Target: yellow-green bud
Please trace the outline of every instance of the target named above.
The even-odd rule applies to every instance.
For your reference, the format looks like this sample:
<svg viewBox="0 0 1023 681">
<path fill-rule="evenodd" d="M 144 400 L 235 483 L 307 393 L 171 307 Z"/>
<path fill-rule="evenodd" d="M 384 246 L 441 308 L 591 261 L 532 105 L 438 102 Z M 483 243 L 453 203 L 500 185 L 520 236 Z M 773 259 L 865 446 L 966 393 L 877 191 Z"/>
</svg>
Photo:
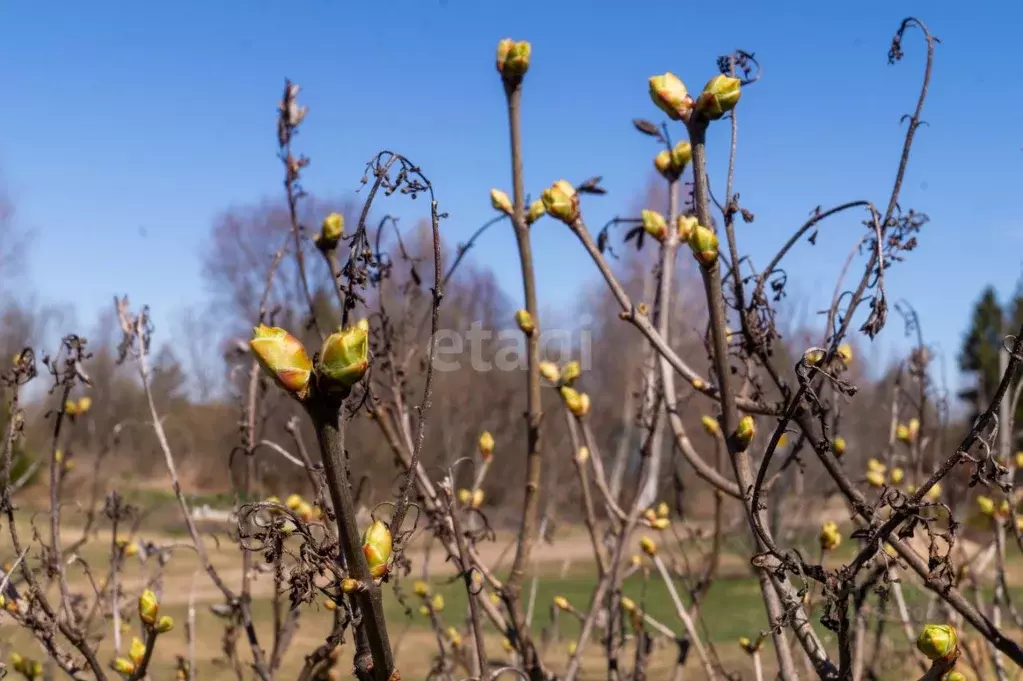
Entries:
<svg viewBox="0 0 1023 681">
<path fill-rule="evenodd" d="M 662 150 L 654 157 L 654 165 L 658 172 L 664 177 L 670 181 L 677 179 L 677 174 L 673 166 L 671 152 L 667 150 Z"/>
<path fill-rule="evenodd" d="M 546 214 L 546 209 L 542 199 L 537 199 L 530 204 L 526 216 L 526 222 L 529 226 L 541 217 Z"/>
<path fill-rule="evenodd" d="M 803 355 L 803 360 L 809 365 L 813 366 L 818 364 L 823 361 L 825 355 L 825 351 L 815 348 L 810 348 L 805 351 Z"/>
<path fill-rule="evenodd" d="M 156 633 L 166 633 L 170 631 L 174 628 L 174 621 L 172 617 L 164 615 L 160 617 L 156 625 Z"/>
<path fill-rule="evenodd" d="M 64 408 L 64 412 L 68 415 L 72 416 L 76 414 L 77 409 L 77 405 L 75 401 L 69 400 L 65 402 Z"/>
<path fill-rule="evenodd" d="M 303 501 L 302 497 L 298 494 L 292 494 L 287 497 L 285 502 L 285 506 L 292 511 L 296 511 L 302 505 Z"/>
<path fill-rule="evenodd" d="M 832 442 L 832 449 L 836 457 L 840 457 L 844 454 L 846 450 L 847 444 L 844 438 L 840 436 L 834 438 Z"/>
<path fill-rule="evenodd" d="M 457 497 L 459 501 L 462 505 L 470 505 L 472 498 L 472 493 L 469 489 L 463 488 L 458 490 Z"/>
<path fill-rule="evenodd" d="M 841 536 L 838 529 L 837 524 L 832 521 L 823 523 L 819 539 L 822 550 L 827 551 L 833 550 L 839 546 L 841 542 Z"/>
<path fill-rule="evenodd" d="M 896 485 L 901 484 L 904 478 L 904 471 L 900 468 L 896 467 L 891 470 L 890 475 L 890 480 L 891 484 Z"/>
<path fill-rule="evenodd" d="M 560 393 L 566 406 L 572 414 L 578 417 L 584 416 L 588 413 L 590 406 L 590 401 L 587 394 L 579 392 L 568 386 L 561 386 Z"/>
<path fill-rule="evenodd" d="M 548 361 L 544 361 L 539 364 L 540 374 L 548 381 L 552 383 L 557 383 L 560 378 L 560 371 L 556 364 Z"/>
<path fill-rule="evenodd" d="M 712 120 L 719 119 L 727 112 L 734 108 L 741 96 L 741 80 L 721 74 L 712 78 L 706 85 L 695 105 L 696 110 L 706 118 Z"/>
<path fill-rule="evenodd" d="M 584 446 L 580 446 L 575 457 L 577 462 L 580 464 L 584 464 L 588 461 L 590 454 L 588 447 Z M 1020 519 L 1023 520 L 1023 516 L 1020 516 Z"/>
<path fill-rule="evenodd" d="M 383 577 L 387 570 L 387 564 L 391 554 L 392 546 L 392 536 L 388 527 L 383 521 L 374 521 L 366 530 L 363 536 L 363 552 L 367 561 L 372 577 L 376 579 Z"/>
<path fill-rule="evenodd" d="M 679 215 L 676 220 L 676 225 L 678 234 L 680 241 L 688 243 L 688 242 L 699 223 L 697 218 L 683 215 Z"/>
<path fill-rule="evenodd" d="M 670 527 L 670 519 L 665 517 L 658 517 L 651 521 L 651 526 L 655 529 L 663 531 Z"/>
<path fill-rule="evenodd" d="M 141 664 L 144 659 L 146 648 L 145 644 L 139 637 L 133 637 L 128 654 L 129 657 L 136 665 Z"/>
<path fill-rule="evenodd" d="M 11 663 L 14 670 L 20 673 L 23 673 L 25 662 L 25 658 L 20 654 L 16 652 L 12 652 L 9 657 Z"/>
<path fill-rule="evenodd" d="M 532 335 L 535 330 L 535 323 L 531 314 L 527 309 L 519 309 L 515 314 L 515 319 L 521 331 L 528 336 L 528 335 Z"/>
<path fill-rule="evenodd" d="M 564 596 L 556 595 L 553 601 L 555 607 L 561 610 L 567 610 L 571 608 L 569 601 Z"/>
<path fill-rule="evenodd" d="M 159 605 L 155 593 L 148 589 L 143 591 L 138 600 L 138 608 L 141 621 L 149 625 L 153 625 L 157 620 Z"/>
<path fill-rule="evenodd" d="M 343 235 L 344 229 L 344 218 L 340 213 L 332 212 L 322 221 L 320 233 L 315 237 L 314 241 L 317 247 L 325 251 L 334 249 Z"/>
<path fill-rule="evenodd" d="M 491 203 L 494 209 L 511 217 L 514 213 L 514 210 L 512 202 L 508 195 L 504 192 L 495 188 L 490 190 L 490 195 Z"/>
<path fill-rule="evenodd" d="M 928 624 L 922 630 L 917 641 L 917 647 L 930 661 L 947 660 L 953 657 L 957 650 L 957 632 L 953 626 Z"/>
<path fill-rule="evenodd" d="M 573 360 L 564 365 L 560 372 L 560 377 L 563 383 L 569 385 L 581 375 L 581 364 L 577 361 Z"/>
<path fill-rule="evenodd" d="M 445 602 L 443 597 L 440 593 L 433 596 L 430 604 L 432 608 L 435 612 L 442 612 L 445 606 Z"/>
<path fill-rule="evenodd" d="M 670 509 L 667 503 L 661 501 L 656 508 L 656 513 L 657 517 L 661 518 L 665 518 L 669 517 L 670 513 Z"/>
<path fill-rule="evenodd" d="M 650 538 L 644 535 L 640 540 L 640 547 L 644 553 L 651 557 L 655 557 L 657 550 L 656 543 Z"/>
<path fill-rule="evenodd" d="M 573 186 L 565 180 L 558 180 L 542 192 L 541 199 L 546 211 L 549 215 L 569 225 L 573 224 L 579 218 L 579 198 Z"/>
<path fill-rule="evenodd" d="M 514 41 L 510 39 L 503 39 L 498 43 L 496 64 L 497 69 L 505 80 L 517 81 L 523 77 L 528 70 L 531 53 L 531 43 L 524 41 Z"/>
<path fill-rule="evenodd" d="M 90 410 L 92 405 L 92 401 L 91 397 L 87 396 L 82 396 L 78 401 L 76 406 L 76 410 L 78 414 L 82 414 L 86 413 Z"/>
<path fill-rule="evenodd" d="M 480 436 L 478 442 L 478 449 L 483 460 L 489 460 L 493 453 L 495 446 L 495 440 L 489 431 L 484 431 Z"/>
<path fill-rule="evenodd" d="M 754 417 L 746 415 L 740 418 L 735 434 L 735 438 L 743 451 L 747 448 L 755 435 L 756 429 Z"/>
<path fill-rule="evenodd" d="M 263 369 L 272 377 L 279 387 L 299 399 L 304 399 L 307 393 L 313 366 L 307 352 L 301 342 L 282 328 L 261 325 L 254 329 L 254 334 L 249 344 L 254 357 Z"/>
<path fill-rule="evenodd" d="M 342 580 L 341 585 L 342 592 L 347 593 L 352 593 L 359 590 L 360 584 L 358 581 L 352 578 L 346 578 Z"/>
<path fill-rule="evenodd" d="M 129 676 L 135 672 L 137 666 L 131 661 L 124 658 L 116 658 L 113 663 L 114 670 L 123 675 Z"/>
<path fill-rule="evenodd" d="M 995 511 L 995 502 L 989 497 L 981 495 L 977 497 L 977 504 L 982 515 L 993 516 Z"/>
<path fill-rule="evenodd" d="M 852 363 L 853 359 L 853 353 L 851 345 L 848 343 L 843 343 L 837 348 L 836 353 L 837 356 L 843 364 L 848 365 Z"/>
<path fill-rule="evenodd" d="M 481 507 L 484 501 L 484 490 L 477 488 L 472 492 L 471 505 L 472 508 L 477 509 Z"/>
<path fill-rule="evenodd" d="M 966 677 L 962 673 L 955 670 L 950 670 L 945 674 L 941 677 L 941 681 L 967 681 Z"/>
<path fill-rule="evenodd" d="M 720 434 L 720 426 L 718 420 L 713 417 L 708 415 L 701 416 L 701 422 L 706 432 L 710 435 L 715 436 Z"/>
<path fill-rule="evenodd" d="M 690 141 L 683 140 L 677 143 L 671 152 L 671 158 L 672 164 L 680 175 L 686 166 L 691 162 L 692 156 L 692 150 Z"/>
<path fill-rule="evenodd" d="M 668 236 L 667 224 L 664 216 L 655 211 L 644 209 L 641 212 L 642 221 L 644 230 L 652 237 L 662 243 Z"/>
<path fill-rule="evenodd" d="M 447 629 L 447 635 L 453 647 L 457 648 L 462 644 L 462 639 L 459 633 L 455 627 L 453 625 Z"/>
<path fill-rule="evenodd" d="M 653 76 L 649 78 L 649 93 L 652 100 L 664 113 L 674 120 L 682 120 L 693 107 L 693 100 L 689 95 L 683 82 L 671 72 L 667 72 L 662 75 Z"/>
<path fill-rule="evenodd" d="M 718 255 L 718 239 L 714 231 L 702 225 L 698 224 L 691 233 L 688 242 L 695 258 L 703 265 L 708 267 L 712 265 L 716 262 Z"/>
<path fill-rule="evenodd" d="M 623 596 L 620 600 L 620 604 L 623 610 L 627 612 L 634 612 L 637 608 L 635 602 L 630 598 Z M 634 558 L 639 559 L 639 556 L 634 556 Z"/>
<path fill-rule="evenodd" d="M 357 324 L 349 329 L 336 332 L 327 337 L 321 349 L 316 369 L 320 386 L 330 391 L 336 391 L 346 394 L 365 374 L 369 367 L 368 346 L 368 334 L 363 325 Z"/>
<path fill-rule="evenodd" d="M 427 583 L 421 580 L 415 582 L 413 588 L 414 593 L 418 596 L 424 598 L 429 595 L 429 587 Z"/>
</svg>

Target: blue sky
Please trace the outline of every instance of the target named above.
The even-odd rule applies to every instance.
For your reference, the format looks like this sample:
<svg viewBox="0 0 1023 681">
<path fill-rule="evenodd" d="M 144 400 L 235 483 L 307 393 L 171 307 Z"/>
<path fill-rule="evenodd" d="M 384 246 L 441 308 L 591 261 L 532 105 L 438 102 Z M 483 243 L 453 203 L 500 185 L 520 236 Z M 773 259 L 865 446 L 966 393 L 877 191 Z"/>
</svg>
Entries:
<svg viewBox="0 0 1023 681">
<path fill-rule="evenodd" d="M 418 0 L 352 3 L 305 0 L 288 3 L 180 0 L 173 2 L 5 2 L 0 5 L 0 131 L 0 171 L 22 226 L 34 233 L 26 284 L 44 302 L 73 302 L 79 323 L 88 328 L 116 292 L 153 306 L 159 333 L 170 334 L 179 309 L 205 304 L 199 257 L 214 216 L 227 207 L 280 193 L 274 134 L 275 108 L 285 76 L 301 84 L 310 111 L 297 147 L 312 158 L 305 185 L 314 194 L 343 196 L 356 187 L 366 161 L 381 147 L 400 151 L 423 167 L 450 217 L 442 229 L 456 243 L 492 215 L 486 192 L 510 185 L 503 96 L 492 61 L 496 40 L 508 36 L 533 41 L 533 63 L 525 87 L 524 126 L 527 188 L 535 194 L 554 179 L 603 175 L 608 197 L 588 199 L 583 208 L 592 226 L 634 206 L 656 149 L 630 127 L 634 116 L 661 119 L 646 95 L 646 77 L 671 69 L 696 89 L 715 73 L 714 58 L 737 48 L 755 52 L 765 66 L 763 80 L 743 94 L 736 187 L 757 220 L 739 228 L 743 245 L 761 266 L 813 208 L 865 197 L 883 205 L 891 185 L 904 129 L 898 120 L 915 102 L 925 48 L 919 35 L 909 36 L 905 61 L 889 67 L 885 53 L 901 18 L 917 13 L 940 38 L 931 93 L 903 194 L 903 204 L 931 215 L 917 249 L 888 277 L 891 299 L 908 298 L 920 313 L 928 338 L 953 358 L 972 302 L 989 281 L 1008 296 L 1020 274 L 1023 225 L 1012 196 L 1023 184 L 1023 66 L 1014 53 L 1023 7 L 1020 3 L 882 2 L 730 3 Z M 541 295 L 552 305 L 568 305 L 595 271 L 564 226 L 547 219 L 534 227 Z M 858 217 L 828 224 L 816 249 L 803 245 L 788 260 L 792 293 L 812 310 L 831 296 L 834 269 L 860 235 Z M 521 295 L 511 233 L 490 234 L 474 258 L 488 261 L 514 301 Z M 727 151 L 724 124 L 711 138 L 711 169 L 719 185 Z M 426 204 L 395 198 L 385 207 L 411 224 Z M 895 316 L 878 345 L 884 355 L 903 345 L 900 321 Z"/>
</svg>

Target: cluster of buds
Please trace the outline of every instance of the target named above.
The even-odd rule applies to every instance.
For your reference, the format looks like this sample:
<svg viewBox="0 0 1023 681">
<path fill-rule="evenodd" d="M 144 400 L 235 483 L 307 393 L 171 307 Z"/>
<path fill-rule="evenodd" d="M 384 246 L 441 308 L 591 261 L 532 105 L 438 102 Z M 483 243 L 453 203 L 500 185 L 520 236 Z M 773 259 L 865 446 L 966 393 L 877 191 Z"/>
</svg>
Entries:
<svg viewBox="0 0 1023 681">
<path fill-rule="evenodd" d="M 261 325 L 255 328 L 253 337 L 249 343 L 253 355 L 265 372 L 272 377 L 279 387 L 299 401 L 305 401 L 313 386 L 313 378 L 315 372 L 316 387 L 325 393 L 347 395 L 351 389 L 365 374 L 369 367 L 368 344 L 368 321 L 362 320 L 352 327 L 334 332 L 325 339 L 315 365 L 301 342 L 282 328 Z"/>
<path fill-rule="evenodd" d="M 879 488 L 884 486 L 887 483 L 893 485 L 900 485 L 904 479 L 904 470 L 898 467 L 893 467 L 889 474 L 886 466 L 876 459 L 870 458 L 867 463 L 867 471 L 866 480 L 871 486 Z M 886 481 L 886 473 L 888 474 Z"/>
<path fill-rule="evenodd" d="M 362 543 L 362 548 L 371 576 L 375 579 L 381 579 L 387 572 L 392 549 L 392 535 L 386 523 L 376 520 L 364 532 Z"/>
<path fill-rule="evenodd" d="M 672 148 L 663 150 L 656 155 L 654 159 L 654 165 L 657 170 L 664 178 L 670 182 L 677 180 L 682 174 L 686 166 L 690 163 L 692 156 L 692 151 L 690 142 L 686 141 L 681 141 Z"/>
<path fill-rule="evenodd" d="M 644 513 L 644 518 L 652 528 L 663 531 L 670 527 L 670 509 L 666 503 L 660 502 L 656 508 L 652 507 L 647 509 Z"/>
<path fill-rule="evenodd" d="M 318 505 L 310 503 L 297 494 L 290 494 L 285 501 L 285 506 L 299 517 L 303 522 L 307 523 L 323 519 L 323 511 Z"/>
<path fill-rule="evenodd" d="M 654 239 L 659 242 L 663 243 L 668 237 L 668 227 L 666 219 L 661 213 L 652 210 L 644 209 L 641 212 L 641 220 L 644 231 Z"/>
<path fill-rule="evenodd" d="M 840 545 L 841 541 L 841 535 L 835 522 L 831 521 L 827 521 L 822 526 L 819 537 L 819 541 L 822 551 L 832 551 Z"/>
<path fill-rule="evenodd" d="M 541 375 L 549 382 L 558 386 L 571 386 L 576 379 L 581 375 L 581 364 L 577 361 L 573 360 L 559 368 L 555 363 L 547 361 L 540 362 L 539 369 Z"/>
<path fill-rule="evenodd" d="M 506 85 L 516 85 L 521 82 L 529 67 L 531 54 L 531 44 L 526 41 L 516 41 L 507 38 L 499 41 L 496 56 L 496 67 Z"/>
<path fill-rule="evenodd" d="M 344 217 L 340 213 L 334 212 L 326 216 L 322 222 L 320 231 L 314 238 L 314 242 L 317 248 L 324 252 L 333 251 L 337 246 L 339 242 L 344 235 Z"/>
<path fill-rule="evenodd" d="M 919 419 L 913 418 L 906 424 L 898 423 L 896 430 L 896 439 L 905 444 L 911 444 L 916 441 L 919 435 L 920 425 Z"/>
<path fill-rule="evenodd" d="M 70 416 L 83 415 L 87 413 L 91 409 L 92 403 L 92 398 L 88 396 L 82 396 L 77 401 L 73 400 L 67 400 L 64 405 L 64 413 Z"/>
<path fill-rule="evenodd" d="M 579 207 L 579 197 L 573 185 L 566 180 L 562 179 L 555 182 L 541 193 L 541 200 L 547 214 L 570 226 L 574 224 L 580 216 Z"/>
<path fill-rule="evenodd" d="M 139 545 L 137 541 L 130 542 L 124 538 L 119 538 L 115 540 L 115 545 L 122 556 L 129 558 L 139 555 Z"/>
<path fill-rule="evenodd" d="M 464 488 L 458 490 L 457 496 L 460 503 L 465 506 L 477 509 L 482 507 L 485 497 L 483 490 L 479 488 L 472 490 Z"/>
<path fill-rule="evenodd" d="M 27 658 L 16 652 L 11 652 L 10 659 L 13 669 L 31 681 L 40 678 L 43 672 L 43 664 L 39 661 Z"/>
<path fill-rule="evenodd" d="M 918 650 L 926 657 L 933 662 L 941 662 L 945 663 L 952 662 L 957 658 L 959 653 L 956 629 L 949 625 L 941 625 L 929 624 L 924 627 L 919 636 L 916 643 Z"/>
<path fill-rule="evenodd" d="M 698 223 L 690 229 L 687 240 L 694 257 L 703 267 L 712 267 L 716 262 L 718 257 L 719 245 L 718 237 L 713 230 Z"/>
<path fill-rule="evenodd" d="M 439 613 L 444 611 L 445 603 L 443 596 L 438 593 L 430 597 L 424 598 L 424 603 L 420 606 L 419 611 L 422 616 L 428 617 L 433 613 Z"/>
<path fill-rule="evenodd" d="M 587 393 L 580 392 L 567 385 L 562 385 L 559 390 L 561 396 L 566 406 L 573 415 L 580 418 L 586 415 L 590 409 L 590 399 Z"/>
<path fill-rule="evenodd" d="M 649 78 L 649 90 L 652 101 L 670 118 L 674 120 L 688 121 L 694 111 L 707 120 L 716 120 L 735 107 L 741 97 L 741 80 L 729 76 L 717 75 L 708 81 L 699 97 L 695 100 L 689 94 L 685 85 L 674 73 L 668 72 Z"/>
<path fill-rule="evenodd" d="M 174 626 L 174 620 L 169 616 L 159 616 L 159 603 L 154 592 L 146 588 L 139 597 L 138 602 L 138 610 L 140 619 L 147 627 L 157 634 L 166 633 L 172 630 Z"/>
</svg>

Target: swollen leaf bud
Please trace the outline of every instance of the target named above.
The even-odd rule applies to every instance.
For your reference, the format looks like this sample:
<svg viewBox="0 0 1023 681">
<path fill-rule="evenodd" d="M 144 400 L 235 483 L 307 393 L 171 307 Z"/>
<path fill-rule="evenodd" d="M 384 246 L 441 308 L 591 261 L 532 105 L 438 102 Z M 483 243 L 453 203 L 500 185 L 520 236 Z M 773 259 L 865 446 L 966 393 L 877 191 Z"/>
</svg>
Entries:
<svg viewBox="0 0 1023 681">
<path fill-rule="evenodd" d="M 651 522 L 651 526 L 655 529 L 663 531 L 670 527 L 670 519 L 665 517 L 657 517 Z"/>
<path fill-rule="evenodd" d="M 342 592 L 347 593 L 352 593 L 359 590 L 360 584 L 356 579 L 350 578 L 344 578 L 341 583 L 341 588 Z"/>
<path fill-rule="evenodd" d="M 392 546 L 392 536 L 388 527 L 383 521 L 374 521 L 366 530 L 363 536 L 363 552 L 373 578 L 378 579 L 384 576 L 387 571 L 387 564 L 391 554 Z"/>
<path fill-rule="evenodd" d="M 718 239 L 714 231 L 702 225 L 698 224 L 690 235 L 688 242 L 695 258 L 703 265 L 708 267 L 712 265 L 716 262 L 718 255 Z"/>
<path fill-rule="evenodd" d="M 713 417 L 708 415 L 701 416 L 701 422 L 705 430 L 709 435 L 716 436 L 720 434 L 720 426 L 717 420 Z"/>
<path fill-rule="evenodd" d="M 575 458 L 576 462 L 580 464 L 584 464 L 588 461 L 590 454 L 588 447 L 584 446 L 580 446 L 578 450 Z M 1019 517 L 1023 518 L 1023 516 Z"/>
<path fill-rule="evenodd" d="M 512 201 L 506 193 L 493 187 L 490 191 L 490 195 L 491 203 L 494 209 L 511 217 L 514 213 Z"/>
<path fill-rule="evenodd" d="M 525 309 L 519 309 L 515 314 L 515 319 L 521 331 L 528 336 L 533 334 L 536 328 L 534 320 L 530 312 Z"/>
<path fill-rule="evenodd" d="M 363 325 L 357 324 L 349 329 L 336 332 L 327 337 L 322 346 L 316 368 L 320 386 L 331 392 L 346 394 L 365 374 L 369 366 L 368 332 Z"/>
<path fill-rule="evenodd" d="M 554 597 L 553 602 L 555 607 L 561 610 L 567 610 L 571 607 L 569 602 L 564 596 L 558 595 Z"/>
<path fill-rule="evenodd" d="M 840 436 L 836 436 L 832 442 L 832 449 L 836 457 L 840 457 L 844 454 L 846 450 L 847 444 L 844 438 Z"/>
<path fill-rule="evenodd" d="M 960 672 L 955 670 L 950 670 L 941 677 L 941 681 L 967 681 L 966 677 Z"/>
<path fill-rule="evenodd" d="M 434 612 L 443 612 L 445 605 L 444 597 L 440 594 L 435 594 L 431 600 L 430 605 Z"/>
<path fill-rule="evenodd" d="M 141 621 L 149 625 L 155 624 L 158 616 L 159 605 L 155 593 L 149 589 L 143 591 L 138 600 L 138 608 Z"/>
<path fill-rule="evenodd" d="M 901 484 L 904 478 L 904 473 L 903 469 L 896 467 L 891 470 L 890 475 L 890 483 L 893 485 L 897 485 Z"/>
<path fill-rule="evenodd" d="M 657 552 L 657 545 L 650 537 L 644 536 L 640 540 L 640 547 L 644 553 L 651 557 L 655 556 Z"/>
<path fill-rule="evenodd" d="M 708 119 L 713 120 L 719 119 L 727 112 L 734 108 L 741 96 L 741 81 L 736 78 L 720 74 L 710 79 L 695 104 L 695 109 Z"/>
<path fill-rule="evenodd" d="M 82 396 L 78 401 L 76 406 L 76 410 L 78 414 L 82 414 L 86 413 L 91 409 L 92 403 L 92 398 L 88 396 Z"/>
<path fill-rule="evenodd" d="M 819 538 L 820 545 L 823 551 L 829 551 L 833 550 L 839 546 L 841 542 L 841 537 L 836 523 L 832 521 L 823 523 Z"/>
<path fill-rule="evenodd" d="M 447 635 L 453 647 L 457 648 L 462 644 L 462 639 L 459 633 L 455 627 L 452 626 L 447 629 Z"/>
<path fill-rule="evenodd" d="M 484 501 L 484 491 L 478 488 L 473 491 L 472 495 L 471 504 L 472 508 L 477 509 L 481 507 Z"/>
<path fill-rule="evenodd" d="M 989 497 L 981 495 L 977 497 L 977 504 L 982 515 L 993 516 L 995 511 L 995 502 Z"/>
<path fill-rule="evenodd" d="M 307 394 L 312 370 L 312 363 L 305 348 L 301 342 L 282 328 L 261 325 L 255 328 L 253 337 L 249 343 L 254 358 L 282 389 L 299 399 L 304 399 Z"/>
<path fill-rule="evenodd" d="M 573 186 L 565 180 L 558 180 L 550 187 L 543 191 L 541 198 L 546 211 L 549 215 L 569 225 L 573 224 L 579 218 L 579 198 Z"/>
<path fill-rule="evenodd" d="M 429 586 L 426 582 L 422 581 L 417 581 L 414 583 L 413 590 L 417 596 L 425 598 L 429 595 Z"/>
<path fill-rule="evenodd" d="M 526 41 L 514 41 L 510 39 L 503 39 L 498 44 L 496 65 L 503 78 L 507 82 L 516 82 L 522 78 L 528 70 L 531 56 L 531 44 Z"/>
<path fill-rule="evenodd" d="M 562 382 L 567 385 L 571 385 L 581 374 L 581 364 L 577 361 L 574 360 L 569 362 L 560 370 L 560 377 Z"/>
<path fill-rule="evenodd" d="M 292 511 L 296 511 L 300 507 L 303 502 L 303 500 L 301 496 L 297 494 L 291 494 L 286 498 L 285 506 Z"/>
<path fill-rule="evenodd" d="M 144 642 L 139 637 L 133 637 L 129 650 L 128 656 L 136 665 L 141 664 L 145 656 L 146 646 Z"/>
<path fill-rule="evenodd" d="M 314 241 L 317 247 L 324 251 L 332 250 L 336 247 L 344 232 L 344 218 L 340 213 L 332 212 L 323 220 L 319 234 L 315 237 Z"/>
<path fill-rule="evenodd" d="M 866 479 L 871 486 L 879 488 L 883 487 L 885 483 L 885 478 L 883 473 L 875 470 L 872 470 L 867 472 Z"/>
<path fill-rule="evenodd" d="M 851 345 L 848 343 L 842 343 L 837 349 L 836 354 L 842 363 L 848 366 L 853 362 L 853 353 Z"/>
<path fill-rule="evenodd" d="M 691 162 L 692 156 L 692 150 L 690 141 L 683 140 L 677 143 L 671 152 L 671 159 L 673 166 L 677 169 L 679 174 L 684 170 L 685 166 Z"/>
<path fill-rule="evenodd" d="M 526 216 L 526 224 L 530 225 L 532 224 L 541 217 L 546 214 L 546 209 L 542 199 L 538 199 L 533 201 L 528 208 Z"/>
<path fill-rule="evenodd" d="M 930 661 L 949 660 L 957 653 L 957 632 L 953 626 L 928 624 L 922 630 L 917 641 L 917 647 Z"/>
<path fill-rule="evenodd" d="M 67 415 L 74 416 L 77 411 L 77 403 L 71 400 L 65 401 L 64 411 Z"/>
<path fill-rule="evenodd" d="M 132 675 L 136 669 L 136 665 L 130 660 L 123 658 L 116 658 L 112 665 L 115 671 L 123 675 L 128 676 Z"/>
<path fill-rule="evenodd" d="M 620 600 L 621 608 L 627 612 L 632 612 L 636 611 L 637 607 L 634 601 L 630 598 L 623 596 Z M 635 557 L 638 558 L 638 556 Z"/>
<path fill-rule="evenodd" d="M 661 518 L 665 518 L 669 517 L 670 513 L 670 509 L 667 503 L 663 502 L 660 502 L 657 507 L 656 511 L 657 517 Z"/>
<path fill-rule="evenodd" d="M 697 227 L 698 227 L 699 223 L 697 218 L 683 215 L 679 215 L 676 221 L 677 230 L 680 241 L 688 242 Z"/>
<path fill-rule="evenodd" d="M 677 76 L 670 72 L 666 72 L 662 75 L 653 76 L 649 78 L 649 94 L 654 104 L 673 120 L 682 120 L 693 107 L 693 100 L 689 95 L 685 85 Z"/>
<path fill-rule="evenodd" d="M 572 414 L 578 417 L 584 416 L 588 413 L 590 406 L 590 397 L 585 393 L 581 393 L 568 386 L 561 386 L 560 391 L 561 395 L 567 407 Z"/>
<path fill-rule="evenodd" d="M 459 502 L 463 505 L 468 505 L 471 503 L 472 495 L 471 490 L 464 488 L 458 490 L 457 495 Z"/>
<path fill-rule="evenodd" d="M 748 447 L 756 432 L 756 427 L 754 418 L 748 414 L 740 418 L 735 434 L 735 437 L 738 445 L 744 450 Z"/>
<path fill-rule="evenodd" d="M 667 223 L 663 215 L 655 211 L 644 209 L 641 212 L 643 228 L 650 236 L 660 242 L 664 241 L 668 235 Z"/>
<path fill-rule="evenodd" d="M 493 453 L 495 446 L 495 440 L 489 431 L 484 431 L 480 436 L 478 440 L 478 447 L 481 458 L 485 461 L 490 459 Z"/>
<path fill-rule="evenodd" d="M 654 157 L 654 165 L 658 172 L 666 179 L 670 181 L 677 179 L 677 174 L 674 169 L 670 150 L 662 150 Z"/>
<path fill-rule="evenodd" d="M 560 378 L 560 370 L 554 362 L 544 361 L 539 363 L 539 369 L 541 376 L 551 383 L 557 383 Z"/>
</svg>

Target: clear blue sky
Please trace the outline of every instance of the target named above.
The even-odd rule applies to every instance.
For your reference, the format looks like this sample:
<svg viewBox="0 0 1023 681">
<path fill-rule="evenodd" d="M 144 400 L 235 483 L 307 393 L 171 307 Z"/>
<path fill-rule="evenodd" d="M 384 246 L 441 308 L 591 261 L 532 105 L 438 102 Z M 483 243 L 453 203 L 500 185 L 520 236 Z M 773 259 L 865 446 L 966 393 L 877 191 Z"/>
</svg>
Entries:
<svg viewBox="0 0 1023 681">
<path fill-rule="evenodd" d="M 888 67 L 885 52 L 901 18 L 917 13 L 940 38 L 930 98 L 902 202 L 931 215 L 918 249 L 888 277 L 892 300 L 908 298 L 920 312 L 928 337 L 953 357 L 972 302 L 988 281 L 1007 296 L 1020 274 L 1023 224 L 1013 197 L 1023 186 L 1023 67 L 1016 54 L 1023 4 L 942 2 L 553 2 L 479 0 L 303 1 L 275 3 L 246 0 L 131 2 L 0 3 L 0 170 L 22 226 L 34 232 L 28 280 L 41 301 L 72 302 L 83 327 L 120 291 L 152 306 L 162 335 L 183 306 L 204 304 L 199 260 L 213 217 L 225 207 L 280 193 L 280 167 L 275 155 L 275 107 L 285 76 L 299 82 L 311 111 L 298 144 L 313 159 L 305 185 L 315 194 L 340 195 L 356 187 L 366 160 L 382 147 L 398 150 L 423 166 L 451 217 L 443 226 L 450 243 L 458 241 L 491 215 L 486 191 L 510 185 L 503 97 L 492 59 L 498 38 L 531 39 L 534 57 L 525 92 L 526 176 L 534 194 L 555 179 L 603 175 L 609 196 L 586 200 L 585 212 L 594 227 L 636 203 L 655 148 L 629 126 L 633 116 L 661 119 L 646 95 L 646 77 L 671 69 L 697 89 L 715 72 L 714 59 L 738 47 L 755 52 L 765 65 L 764 79 L 742 97 L 737 189 L 758 219 L 739 235 L 760 266 L 813 207 L 855 199 L 887 200 L 904 129 L 898 120 L 915 102 L 925 48 L 918 34 L 909 37 L 905 62 Z M 594 271 L 565 227 L 547 219 L 535 227 L 541 295 L 566 305 Z M 803 247 L 788 262 L 793 293 L 814 309 L 831 293 L 833 266 L 861 234 L 855 218 L 828 225 L 817 248 Z M 521 295 L 510 233 L 491 234 L 474 257 L 488 259 L 514 301 Z M 426 204 L 395 198 L 385 207 L 411 223 Z M 901 324 L 895 316 L 879 344 L 885 353 L 902 344 Z M 712 136 L 712 171 L 722 175 L 725 136 Z"/>
</svg>

